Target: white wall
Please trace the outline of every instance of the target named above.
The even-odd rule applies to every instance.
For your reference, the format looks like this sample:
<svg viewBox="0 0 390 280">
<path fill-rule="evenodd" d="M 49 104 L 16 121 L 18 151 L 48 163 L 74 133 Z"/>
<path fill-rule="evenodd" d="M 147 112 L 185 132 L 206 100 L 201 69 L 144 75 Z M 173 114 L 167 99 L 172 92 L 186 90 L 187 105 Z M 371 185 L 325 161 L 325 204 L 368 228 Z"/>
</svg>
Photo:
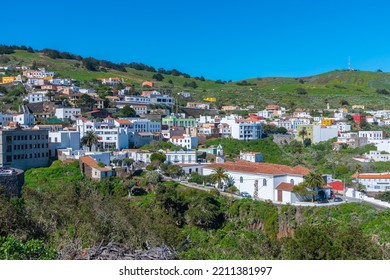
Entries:
<svg viewBox="0 0 390 280">
<path fill-rule="evenodd" d="M 330 139 L 338 136 L 338 128 L 329 127 L 323 128 L 320 126 L 313 126 L 313 143 L 317 143 L 322 141 L 326 141 Z"/>
<path fill-rule="evenodd" d="M 274 186 L 273 181 L 271 176 L 263 174 L 255 174 L 245 173 L 230 171 L 225 171 L 231 176 L 232 176 L 235 182 L 235 187 L 239 188 L 240 192 L 248 192 L 253 198 L 254 194 L 254 186 L 255 180 L 258 180 L 258 198 L 274 200 Z M 207 166 L 203 168 L 203 175 L 209 175 L 213 173 L 213 169 L 207 168 Z M 263 186 L 263 179 L 269 179 L 267 182 L 267 186 Z M 243 183 L 240 183 L 240 179 L 241 175 L 244 178 Z"/>
</svg>

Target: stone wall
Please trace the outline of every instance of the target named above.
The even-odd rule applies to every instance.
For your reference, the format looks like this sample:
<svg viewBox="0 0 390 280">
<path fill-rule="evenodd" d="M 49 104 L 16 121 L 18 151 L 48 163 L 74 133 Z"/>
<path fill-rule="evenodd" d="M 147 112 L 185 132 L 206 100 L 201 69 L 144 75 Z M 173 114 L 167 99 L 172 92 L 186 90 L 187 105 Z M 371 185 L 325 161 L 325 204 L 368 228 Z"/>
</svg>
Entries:
<svg viewBox="0 0 390 280">
<path fill-rule="evenodd" d="M 8 197 L 21 197 L 22 186 L 24 185 L 24 172 L 21 170 L 17 170 L 17 174 L 7 175 L 0 175 L 0 186 L 1 192 L 2 192 Z"/>
</svg>

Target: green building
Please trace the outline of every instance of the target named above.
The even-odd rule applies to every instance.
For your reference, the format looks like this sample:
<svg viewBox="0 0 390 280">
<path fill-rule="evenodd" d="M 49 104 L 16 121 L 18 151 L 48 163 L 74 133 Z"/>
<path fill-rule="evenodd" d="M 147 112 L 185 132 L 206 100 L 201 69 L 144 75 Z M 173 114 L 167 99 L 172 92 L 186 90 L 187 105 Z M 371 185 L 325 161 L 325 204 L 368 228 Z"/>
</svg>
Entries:
<svg viewBox="0 0 390 280">
<path fill-rule="evenodd" d="M 171 115 L 164 118 L 162 118 L 162 125 L 168 125 L 170 129 L 172 126 L 189 127 L 196 127 L 197 125 L 196 119 L 192 118 L 187 118 L 180 116 L 175 115 Z"/>
</svg>

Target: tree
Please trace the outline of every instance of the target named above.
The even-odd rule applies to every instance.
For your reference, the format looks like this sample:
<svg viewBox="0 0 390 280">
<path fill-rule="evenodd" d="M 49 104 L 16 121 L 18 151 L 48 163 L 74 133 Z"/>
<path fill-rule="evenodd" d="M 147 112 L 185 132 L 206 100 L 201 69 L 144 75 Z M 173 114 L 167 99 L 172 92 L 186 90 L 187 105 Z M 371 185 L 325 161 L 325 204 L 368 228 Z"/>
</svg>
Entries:
<svg viewBox="0 0 390 280">
<path fill-rule="evenodd" d="M 354 172 L 356 175 L 356 189 L 359 190 L 360 190 L 359 183 L 359 174 L 360 174 L 362 170 L 362 166 L 360 164 L 356 164 L 355 169 L 354 167 Z"/>
<path fill-rule="evenodd" d="M 151 154 L 150 159 L 151 162 L 158 161 L 160 164 L 165 162 L 166 160 L 166 155 L 162 153 L 159 152 Z"/>
<path fill-rule="evenodd" d="M 223 168 L 219 167 L 214 169 L 212 174 L 211 175 L 212 179 L 213 179 L 217 182 L 219 190 L 220 189 L 222 189 L 222 181 L 225 181 L 229 179 L 229 175 L 228 174 Z"/>
<path fill-rule="evenodd" d="M 308 92 L 307 93 L 306 89 L 302 88 L 297 88 L 297 93 L 301 95 L 306 95 Z"/>
<path fill-rule="evenodd" d="M 88 150 L 91 151 L 93 145 L 96 145 L 98 142 L 98 136 L 92 131 L 88 131 L 81 139 L 81 145 L 86 146 L 90 149 Z"/>
<path fill-rule="evenodd" d="M 325 182 L 321 174 L 317 172 L 311 172 L 305 176 L 304 177 L 305 181 L 304 182 L 309 189 L 313 190 L 317 188 L 322 188 L 325 184 Z M 312 198 L 313 202 L 314 200 L 314 195 Z"/>
<path fill-rule="evenodd" d="M 135 159 L 129 158 L 124 158 L 122 162 L 124 162 L 122 163 L 126 166 L 126 170 L 127 172 L 129 171 L 129 167 L 132 166 L 135 161 L 133 160 Z"/>
<path fill-rule="evenodd" d="M 123 107 L 123 108 L 113 115 L 114 118 L 123 117 L 123 118 L 134 117 L 136 116 L 136 111 L 132 108 L 129 106 L 127 105 Z"/>
<path fill-rule="evenodd" d="M 151 77 L 154 79 L 158 81 L 162 81 L 164 78 L 164 76 L 160 73 L 156 73 L 158 74 L 155 74 Z"/>
<path fill-rule="evenodd" d="M 156 171 L 147 171 L 145 175 L 145 180 L 146 178 L 147 183 L 154 185 L 155 185 L 161 181 L 161 178 L 160 174 Z"/>
<path fill-rule="evenodd" d="M 297 185 L 293 186 L 293 192 L 295 193 L 302 198 L 306 198 L 314 195 L 313 191 L 310 191 L 307 186 L 308 185 L 303 182 L 302 182 Z"/>
<path fill-rule="evenodd" d="M 298 135 L 302 138 L 302 142 L 306 141 L 305 140 L 305 136 L 306 137 L 308 133 L 307 132 L 306 127 L 304 127 L 299 131 Z"/>
<path fill-rule="evenodd" d="M 167 166 L 166 174 L 168 174 L 171 178 L 178 177 L 184 174 L 184 172 L 182 168 L 178 165 L 175 165 L 171 164 Z"/>
<path fill-rule="evenodd" d="M 92 71 L 97 71 L 99 66 L 99 62 L 94 58 L 90 57 L 86 58 L 85 57 L 82 61 L 83 65 L 87 70 Z"/>
</svg>

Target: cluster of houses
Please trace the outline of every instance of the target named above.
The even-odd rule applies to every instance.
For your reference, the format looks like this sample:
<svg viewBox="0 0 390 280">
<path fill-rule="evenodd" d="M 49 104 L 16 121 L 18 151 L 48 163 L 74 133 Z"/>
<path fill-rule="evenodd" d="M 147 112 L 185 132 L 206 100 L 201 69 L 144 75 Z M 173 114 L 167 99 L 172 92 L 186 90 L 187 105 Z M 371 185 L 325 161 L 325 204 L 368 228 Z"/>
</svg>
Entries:
<svg viewBox="0 0 390 280">
<path fill-rule="evenodd" d="M 267 124 L 286 129 L 287 134 L 274 139 L 288 142 L 294 140 L 315 143 L 335 138 L 334 149 L 339 149 L 345 146 L 358 147 L 368 144 L 373 144 L 378 148 L 355 160 L 362 161 L 390 161 L 390 141 L 382 131 L 363 131 L 351 132 L 351 126 L 346 119 L 348 112 L 345 108 L 334 110 L 326 109 L 332 113 L 332 117 L 312 117 L 309 112 L 298 108 L 293 113 L 278 105 L 267 105 L 264 110 L 242 117 L 226 113 L 239 108 L 222 107 L 223 114 L 209 115 L 201 115 L 196 118 L 183 113 L 170 113 L 175 104 L 175 98 L 153 89 L 154 83 L 146 80 L 141 86 L 151 88 L 138 95 L 130 95 L 131 87 L 126 86 L 107 97 L 112 105 L 118 109 L 128 106 L 135 110 L 137 117 L 113 118 L 111 108 L 105 108 L 104 102 L 93 89 L 77 87 L 74 80 L 59 78 L 56 74 L 45 69 L 31 70 L 26 67 L 19 70 L 24 72 L 16 77 L 2 77 L 1 83 L 23 83 L 28 93 L 24 98 L 26 104 L 21 106 L 18 112 L 0 112 L 0 167 L 11 167 L 25 170 L 29 168 L 47 166 L 52 159 L 74 159 L 80 161 L 80 168 L 85 175 L 95 179 L 99 179 L 115 175 L 113 161 L 128 158 L 149 164 L 152 152 L 141 148 L 153 141 L 166 141 L 182 148 L 178 150 L 160 150 L 166 157 L 166 163 L 180 165 L 186 174 L 197 173 L 204 175 L 211 174 L 215 168 L 220 167 L 227 171 L 241 192 L 248 192 L 254 197 L 289 203 L 299 200 L 293 192 L 293 186 L 299 184 L 310 171 L 302 166 L 290 167 L 282 165 L 264 163 L 261 153 L 241 152 L 240 159 L 234 162 L 225 161 L 222 146 L 201 149 L 199 145 L 209 138 L 230 138 L 245 141 L 260 139 L 263 135 L 263 126 Z M 390 174 L 361 174 L 359 180 L 371 191 L 383 191 L 390 189 Z M 358 125 L 363 121 L 380 125 L 389 125 L 390 111 L 375 111 L 352 115 L 354 122 Z M 94 102 L 93 111 L 87 112 L 76 106 L 78 100 L 87 94 Z M 90 149 L 81 145 L 81 141 L 91 131 L 97 136 L 98 142 Z M 123 79 L 114 77 L 98 79 L 101 83 L 114 89 L 116 85 L 124 83 Z M 210 103 L 197 101 L 187 102 L 187 108 L 206 110 L 210 109 Z M 200 153 L 212 154 L 216 157 L 214 163 L 208 163 L 199 157 Z M 53 102 L 53 97 L 60 95 L 68 100 L 69 107 Z M 190 93 L 178 93 L 185 98 L 190 97 Z M 40 125 L 37 120 L 46 120 Z M 333 179 L 326 182 L 332 184 Z"/>
</svg>

